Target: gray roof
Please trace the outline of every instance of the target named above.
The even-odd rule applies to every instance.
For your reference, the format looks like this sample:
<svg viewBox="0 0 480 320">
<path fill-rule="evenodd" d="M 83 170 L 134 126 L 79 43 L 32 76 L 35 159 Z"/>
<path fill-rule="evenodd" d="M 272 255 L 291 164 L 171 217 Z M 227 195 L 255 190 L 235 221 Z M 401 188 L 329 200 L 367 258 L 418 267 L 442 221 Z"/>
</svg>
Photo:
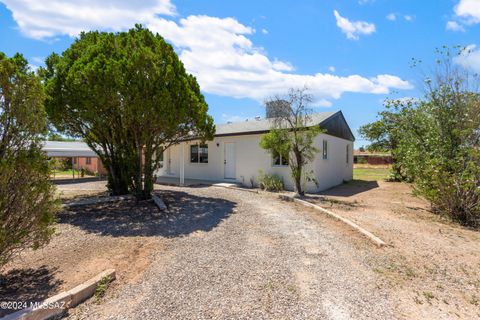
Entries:
<svg viewBox="0 0 480 320">
<path fill-rule="evenodd" d="M 231 123 L 216 125 L 216 136 L 228 135 L 256 133 L 267 132 L 272 128 L 272 119 L 263 119 L 258 120 L 254 119 L 250 119 L 247 121 Z M 323 112 L 319 113 L 315 113 L 310 115 L 310 121 L 309 126 L 318 125 L 333 116 L 336 112 Z"/>
<path fill-rule="evenodd" d="M 46 152 L 48 157 L 93 157 L 97 156 L 94 151 L 90 149 L 90 148 L 87 144 L 83 142 L 71 141 L 44 141 L 44 146 L 43 144 L 42 150 Z"/>
</svg>

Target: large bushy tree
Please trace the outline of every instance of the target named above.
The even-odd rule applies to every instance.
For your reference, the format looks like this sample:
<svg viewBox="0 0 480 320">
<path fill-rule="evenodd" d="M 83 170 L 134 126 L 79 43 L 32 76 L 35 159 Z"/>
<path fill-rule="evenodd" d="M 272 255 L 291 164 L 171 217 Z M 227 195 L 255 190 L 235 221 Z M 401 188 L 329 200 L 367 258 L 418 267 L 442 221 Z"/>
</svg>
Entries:
<svg viewBox="0 0 480 320">
<path fill-rule="evenodd" d="M 137 25 L 133 30 L 117 33 L 93 32 L 84 33 L 61 55 L 53 54 L 47 59 L 46 68 L 43 72 L 48 95 L 47 102 L 47 110 L 50 119 L 57 129 L 68 135 L 80 137 L 98 154 L 108 171 L 108 185 L 113 194 L 124 194 L 132 191 L 138 198 L 148 198 L 153 187 L 153 174 L 159 165 L 159 153 L 167 147 L 187 137 L 195 136 L 203 138 L 211 138 L 214 131 L 213 120 L 207 113 L 208 107 L 194 77 L 187 73 L 171 45 L 165 42 L 161 36 Z"/>
<path fill-rule="evenodd" d="M 400 147 L 400 143 L 405 134 L 404 129 L 416 124 L 409 123 L 409 115 L 414 108 L 416 99 L 406 99 L 396 100 L 394 99 L 385 101 L 385 110 L 379 112 L 379 119 L 371 123 L 365 125 L 359 128 L 359 134 L 372 143 L 366 147 L 370 151 L 390 152 L 393 162 L 392 166 L 391 179 L 395 181 L 407 181 L 412 180 L 406 175 L 404 164 L 401 160 L 403 155 Z"/>
<path fill-rule="evenodd" d="M 363 128 L 362 132 L 366 138 L 372 139 L 375 144 L 382 143 L 382 140 L 395 142 L 388 144 L 394 156 L 395 168 L 401 168 L 401 175 L 396 177 L 414 181 L 415 191 L 430 201 L 435 212 L 452 218 L 466 225 L 480 227 L 480 93 L 477 86 L 478 80 L 476 76 L 452 63 L 451 51 L 447 50 L 445 56 L 437 61 L 439 68 L 433 76 L 426 79 L 426 96 L 418 101 L 406 100 L 393 100 L 388 102 L 388 110 L 381 113 L 378 121 Z M 378 134 L 372 134 L 372 127 L 382 128 Z"/>
<path fill-rule="evenodd" d="M 14 254 L 25 248 L 37 248 L 47 243 L 53 233 L 54 213 L 58 210 L 54 196 L 54 189 L 49 180 L 49 171 L 47 159 L 41 149 L 42 138 L 46 131 L 46 116 L 44 108 L 44 92 L 39 78 L 29 69 L 27 61 L 18 54 L 11 58 L 0 52 L 0 267 L 4 265 Z"/>
<path fill-rule="evenodd" d="M 317 182 L 311 174 L 305 170 L 305 166 L 314 159 L 315 154 L 318 150 L 314 147 L 314 138 L 323 130 L 317 125 L 311 125 L 310 116 L 311 111 L 309 105 L 314 98 L 305 89 L 290 89 L 287 95 L 274 97 L 265 103 L 270 109 L 272 125 L 270 132 L 262 136 L 260 146 L 274 154 L 288 158 L 288 163 L 295 186 L 295 191 L 299 196 L 303 196 L 305 192 L 303 186 L 304 182 L 309 181 Z"/>
</svg>

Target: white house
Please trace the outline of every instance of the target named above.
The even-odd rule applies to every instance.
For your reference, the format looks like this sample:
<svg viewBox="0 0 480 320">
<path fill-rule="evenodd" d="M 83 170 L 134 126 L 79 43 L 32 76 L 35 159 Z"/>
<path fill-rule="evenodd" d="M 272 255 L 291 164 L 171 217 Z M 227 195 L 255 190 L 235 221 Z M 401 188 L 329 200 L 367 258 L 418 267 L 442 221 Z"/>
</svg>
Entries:
<svg viewBox="0 0 480 320">
<path fill-rule="evenodd" d="M 164 166 L 155 173 L 160 178 L 171 177 L 178 178 L 181 185 L 185 179 L 196 179 L 220 182 L 230 182 L 239 183 L 247 186 L 256 185 L 260 170 L 266 173 L 278 175 L 282 178 L 286 189 L 293 190 L 294 186 L 286 159 L 275 157 L 259 146 L 261 136 L 269 131 L 272 126 L 272 119 L 257 119 L 247 121 L 217 125 L 214 139 L 203 144 L 197 140 L 189 140 L 173 146 L 164 151 L 163 160 Z M 353 175 L 353 149 L 354 137 L 341 111 L 311 114 L 311 125 L 318 125 L 326 131 L 317 136 L 314 143 L 318 151 L 313 161 L 305 169 L 312 172 L 318 183 L 318 188 L 313 182 L 306 185 L 307 192 L 312 192 L 324 190 L 352 179 Z"/>
</svg>

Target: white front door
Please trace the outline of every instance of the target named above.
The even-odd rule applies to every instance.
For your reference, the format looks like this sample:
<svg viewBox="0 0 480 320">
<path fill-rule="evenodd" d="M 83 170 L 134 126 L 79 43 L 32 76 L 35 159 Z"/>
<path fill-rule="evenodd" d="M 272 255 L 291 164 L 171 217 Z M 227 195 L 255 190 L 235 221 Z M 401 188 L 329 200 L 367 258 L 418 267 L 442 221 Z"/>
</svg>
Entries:
<svg viewBox="0 0 480 320">
<path fill-rule="evenodd" d="M 236 178 L 235 165 L 235 143 L 229 143 L 231 142 L 223 144 L 225 145 L 224 154 L 224 178 L 229 179 L 234 179 Z"/>
<path fill-rule="evenodd" d="M 173 175 L 174 173 L 172 169 L 172 159 L 171 148 L 167 148 L 166 153 L 166 171 L 167 175 Z"/>
</svg>

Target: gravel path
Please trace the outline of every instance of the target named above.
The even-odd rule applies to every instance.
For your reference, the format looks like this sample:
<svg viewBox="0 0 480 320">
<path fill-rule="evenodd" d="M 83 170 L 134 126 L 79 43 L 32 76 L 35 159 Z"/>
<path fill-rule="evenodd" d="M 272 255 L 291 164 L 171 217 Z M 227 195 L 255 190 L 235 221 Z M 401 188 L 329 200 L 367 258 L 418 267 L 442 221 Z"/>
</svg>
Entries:
<svg viewBox="0 0 480 320">
<path fill-rule="evenodd" d="M 155 254 L 153 263 L 137 282 L 109 290 L 108 294 L 100 304 L 90 301 L 71 311 L 70 318 L 75 319 L 281 319 L 395 319 L 393 308 L 386 293 L 377 287 L 377 275 L 363 263 L 367 250 L 358 250 L 358 241 L 351 239 L 329 227 L 330 221 L 307 214 L 304 208 L 266 196 L 216 187 L 192 188 L 162 187 L 161 191 L 171 213 L 167 218 L 171 223 L 171 232 L 159 232 L 165 235 L 165 246 Z"/>
</svg>

